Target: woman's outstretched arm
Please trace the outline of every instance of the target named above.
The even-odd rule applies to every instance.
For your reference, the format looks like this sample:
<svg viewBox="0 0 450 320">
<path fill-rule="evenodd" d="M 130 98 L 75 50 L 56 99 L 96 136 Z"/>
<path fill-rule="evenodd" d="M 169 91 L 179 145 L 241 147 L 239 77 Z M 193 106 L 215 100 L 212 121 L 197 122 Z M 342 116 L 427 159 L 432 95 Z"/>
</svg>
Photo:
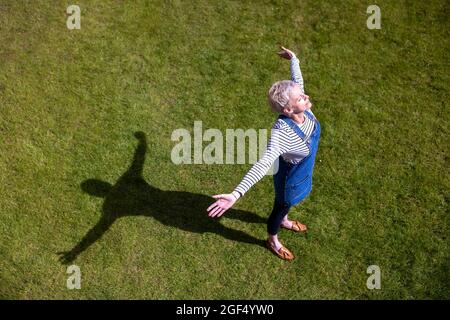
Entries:
<svg viewBox="0 0 450 320">
<path fill-rule="evenodd" d="M 260 160 L 253 165 L 236 188 L 234 189 L 232 193 L 215 195 L 212 197 L 218 200 L 207 208 L 208 214 L 211 217 L 219 217 L 235 204 L 235 202 L 241 197 L 255 184 L 264 177 L 264 176 L 278 157 L 283 154 L 289 151 L 289 138 L 286 132 L 281 127 L 279 122 L 276 122 L 272 130 L 271 135 L 266 150 Z"/>
</svg>

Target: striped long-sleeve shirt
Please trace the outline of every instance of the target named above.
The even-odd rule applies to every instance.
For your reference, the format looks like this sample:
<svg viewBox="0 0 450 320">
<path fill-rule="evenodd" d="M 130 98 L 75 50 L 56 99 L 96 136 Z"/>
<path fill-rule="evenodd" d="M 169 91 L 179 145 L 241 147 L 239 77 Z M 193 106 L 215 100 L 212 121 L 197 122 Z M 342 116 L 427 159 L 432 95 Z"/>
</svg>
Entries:
<svg viewBox="0 0 450 320">
<path fill-rule="evenodd" d="M 296 134 L 294 130 L 281 119 L 277 119 L 272 127 L 271 134 L 267 147 L 263 155 L 258 162 L 254 164 L 234 190 L 238 192 L 243 196 L 247 191 L 265 175 L 277 158 L 281 155 L 283 159 L 291 163 L 298 163 L 309 154 L 309 150 L 304 141 Z M 302 92 L 304 92 L 304 84 L 298 58 L 294 56 L 291 59 L 290 67 L 292 80 L 300 86 Z M 307 137 L 311 134 L 314 128 L 314 122 L 305 115 L 305 121 L 301 124 L 297 124 Z M 311 110 L 307 111 L 312 113 Z"/>
</svg>

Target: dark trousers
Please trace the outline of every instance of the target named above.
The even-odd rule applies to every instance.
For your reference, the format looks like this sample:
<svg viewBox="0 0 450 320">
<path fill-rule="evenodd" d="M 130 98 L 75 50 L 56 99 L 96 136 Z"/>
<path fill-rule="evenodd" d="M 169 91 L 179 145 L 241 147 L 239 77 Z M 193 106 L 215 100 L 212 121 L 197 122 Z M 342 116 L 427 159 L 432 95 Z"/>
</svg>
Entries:
<svg viewBox="0 0 450 320">
<path fill-rule="evenodd" d="M 273 208 L 271 213 L 268 219 L 267 226 L 267 230 L 270 235 L 275 235 L 278 233 L 281 223 L 283 219 L 288 213 L 290 207 L 284 204 L 279 202 L 275 199 Z"/>
</svg>

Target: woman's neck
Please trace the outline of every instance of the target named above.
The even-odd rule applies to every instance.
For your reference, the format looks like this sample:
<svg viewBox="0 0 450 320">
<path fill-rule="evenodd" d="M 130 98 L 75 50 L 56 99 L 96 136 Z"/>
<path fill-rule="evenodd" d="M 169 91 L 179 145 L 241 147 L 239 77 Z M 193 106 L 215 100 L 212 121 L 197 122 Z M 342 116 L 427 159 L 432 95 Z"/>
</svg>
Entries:
<svg viewBox="0 0 450 320">
<path fill-rule="evenodd" d="M 292 115 L 291 118 L 293 121 L 299 124 L 303 124 L 305 120 L 305 117 L 304 112 L 300 112 L 302 113 L 294 114 Z"/>
</svg>

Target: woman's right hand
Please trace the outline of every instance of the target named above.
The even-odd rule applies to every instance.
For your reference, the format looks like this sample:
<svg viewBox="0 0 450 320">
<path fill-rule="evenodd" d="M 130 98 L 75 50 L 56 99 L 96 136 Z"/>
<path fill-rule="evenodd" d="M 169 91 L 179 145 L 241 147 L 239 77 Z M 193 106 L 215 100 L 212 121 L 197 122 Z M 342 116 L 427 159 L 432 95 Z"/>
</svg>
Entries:
<svg viewBox="0 0 450 320">
<path fill-rule="evenodd" d="M 231 194 L 225 194 L 213 195 L 212 198 L 219 199 L 207 208 L 208 214 L 208 216 L 213 218 L 217 217 L 217 218 L 224 214 L 228 209 L 232 207 L 237 200 L 237 199 L 234 195 L 230 193 Z"/>
</svg>

